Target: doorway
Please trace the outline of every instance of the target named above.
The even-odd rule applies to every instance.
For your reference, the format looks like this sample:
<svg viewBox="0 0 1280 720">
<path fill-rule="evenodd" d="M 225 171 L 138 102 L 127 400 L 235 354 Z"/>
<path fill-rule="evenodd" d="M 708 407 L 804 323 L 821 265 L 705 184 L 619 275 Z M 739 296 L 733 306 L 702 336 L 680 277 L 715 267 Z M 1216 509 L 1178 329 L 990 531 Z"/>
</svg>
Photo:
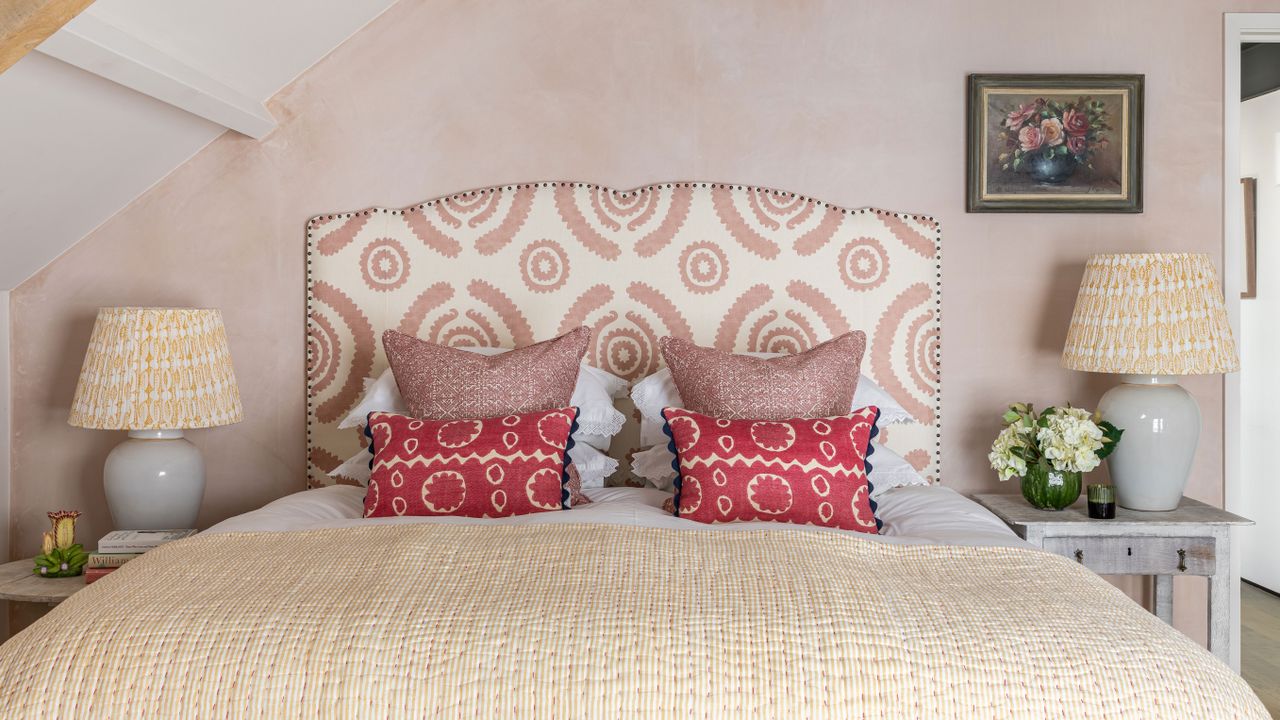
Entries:
<svg viewBox="0 0 1280 720">
<path fill-rule="evenodd" d="M 1280 433 L 1280 378 L 1274 370 L 1280 366 L 1280 339 L 1275 320 L 1280 314 L 1280 13 L 1227 13 L 1225 20 L 1224 65 L 1224 294 L 1241 355 L 1241 371 L 1224 377 L 1224 468 L 1226 509 L 1254 520 L 1254 526 L 1237 530 L 1233 562 L 1239 562 L 1245 602 L 1238 605 L 1240 662 L 1241 671 L 1273 714 L 1280 714 L 1280 604 L 1280 555 L 1273 551 L 1280 543 L 1280 483 L 1273 480 L 1274 448 Z"/>
<path fill-rule="evenodd" d="M 1280 279 L 1280 255 L 1276 251 L 1276 240 L 1280 233 L 1280 42 L 1254 42 L 1240 44 L 1241 66 L 1239 144 L 1239 193 L 1242 233 L 1235 244 L 1242 244 L 1243 277 L 1241 290 L 1232 297 L 1239 306 L 1237 327 L 1241 360 L 1239 409 L 1240 415 L 1240 473 L 1236 480 L 1240 510 L 1248 512 L 1256 524 L 1239 533 L 1242 577 L 1258 587 L 1280 596 L 1280 557 L 1268 550 L 1280 546 L 1280 520 L 1269 510 L 1280 509 L 1280 485 L 1271 476 L 1275 464 L 1272 440 L 1280 437 L 1280 386 L 1273 369 L 1280 366 L 1280 335 L 1274 332 L 1280 297 L 1274 286 Z"/>
</svg>

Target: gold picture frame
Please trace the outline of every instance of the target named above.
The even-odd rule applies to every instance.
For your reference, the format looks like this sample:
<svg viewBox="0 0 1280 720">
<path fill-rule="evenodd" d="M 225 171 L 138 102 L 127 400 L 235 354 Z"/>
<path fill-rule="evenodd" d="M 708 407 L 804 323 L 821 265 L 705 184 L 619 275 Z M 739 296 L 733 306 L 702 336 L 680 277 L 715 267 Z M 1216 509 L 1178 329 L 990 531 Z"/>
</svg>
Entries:
<svg viewBox="0 0 1280 720">
<path fill-rule="evenodd" d="M 967 211 L 972 212 L 1104 212 L 1135 213 L 1142 212 L 1142 159 L 1143 75 L 1119 75 L 971 74 L 968 79 Z"/>
</svg>

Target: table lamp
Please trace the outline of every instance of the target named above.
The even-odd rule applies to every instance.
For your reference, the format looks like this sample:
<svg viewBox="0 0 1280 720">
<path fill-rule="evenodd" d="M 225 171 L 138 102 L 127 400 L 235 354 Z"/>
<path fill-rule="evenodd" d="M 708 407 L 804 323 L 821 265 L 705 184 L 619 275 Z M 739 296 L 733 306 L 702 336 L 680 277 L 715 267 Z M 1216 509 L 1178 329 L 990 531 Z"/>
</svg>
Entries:
<svg viewBox="0 0 1280 720">
<path fill-rule="evenodd" d="M 1176 376 L 1233 372 L 1240 366 L 1216 272 L 1207 254 L 1174 253 L 1098 254 L 1087 260 L 1063 352 L 1062 365 L 1069 369 L 1122 375 L 1121 384 L 1107 391 L 1097 406 L 1104 419 L 1124 430 L 1123 439 L 1107 459 L 1119 506 L 1135 510 L 1164 511 L 1176 509 L 1184 492 L 1201 427 L 1200 411 L 1194 398 L 1176 382 Z"/>
<path fill-rule="evenodd" d="M 232 424 L 241 421 L 243 414 L 220 311 L 211 309 L 119 307 L 99 310 L 79 379 L 69 419 L 70 425 L 95 429 L 128 430 L 128 439 L 113 449 L 104 464 L 104 486 L 111 516 L 117 530 L 194 529 L 204 489 L 204 464 L 199 450 L 183 437 L 183 430 Z"/>
</svg>

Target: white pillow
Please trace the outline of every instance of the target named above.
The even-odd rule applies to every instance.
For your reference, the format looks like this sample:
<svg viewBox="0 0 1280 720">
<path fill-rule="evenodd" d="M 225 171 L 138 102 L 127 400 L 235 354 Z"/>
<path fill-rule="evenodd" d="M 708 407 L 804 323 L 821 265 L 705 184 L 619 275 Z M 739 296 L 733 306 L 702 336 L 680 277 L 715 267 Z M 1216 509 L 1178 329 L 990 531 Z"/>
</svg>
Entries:
<svg viewBox="0 0 1280 720">
<path fill-rule="evenodd" d="M 873 451 L 868 459 L 872 467 L 869 479 L 873 486 L 871 497 L 875 498 L 888 489 L 911 485 L 929 485 L 928 480 L 921 476 L 907 461 L 894 451 L 877 443 L 873 443 Z M 660 444 L 633 455 L 631 467 L 633 473 L 639 477 L 649 481 L 659 489 L 668 490 L 672 487 L 676 472 L 671 465 L 675 457 L 666 444 Z"/>
<path fill-rule="evenodd" d="M 580 476 L 583 488 L 593 488 L 604 487 L 606 479 L 616 471 L 619 464 L 618 460 L 587 444 L 575 442 L 574 446 L 569 449 L 568 453 Z"/>
<path fill-rule="evenodd" d="M 583 488 L 603 487 L 605 479 L 616 471 L 619 461 L 607 455 L 590 445 L 574 441 L 574 446 L 569 449 L 568 453 L 580 476 Z M 363 486 L 367 486 L 371 475 L 370 462 L 373 455 L 366 449 L 362 449 L 333 470 L 328 475 L 335 478 L 342 477 L 356 481 Z"/>
<path fill-rule="evenodd" d="M 628 381 L 601 369 L 589 365 L 584 362 L 581 367 L 580 382 L 584 373 L 595 379 L 612 399 L 621 398 L 627 396 L 629 385 Z"/>
<path fill-rule="evenodd" d="M 344 478 L 358 482 L 362 486 L 367 487 L 371 476 L 371 469 L 369 465 L 373 455 L 366 449 L 362 449 L 327 474 L 331 478 Z"/>
<path fill-rule="evenodd" d="M 407 414 L 409 410 L 398 389 L 391 369 L 387 368 L 376 378 L 368 378 L 364 380 L 365 392 L 358 403 L 338 425 L 339 430 L 364 426 L 369 412 L 388 412 Z"/>
<path fill-rule="evenodd" d="M 648 420 L 658 424 L 658 432 L 664 423 L 661 412 L 665 407 L 683 407 L 683 402 L 669 368 L 664 368 L 642 379 L 632 388 L 631 397 L 635 406 L 641 412 L 642 420 Z M 851 406 L 850 411 L 873 405 L 880 409 L 879 425 L 886 425 L 917 422 L 914 418 L 889 394 L 864 374 L 860 374 Z M 773 357 L 777 354 L 751 353 L 758 356 Z"/>
<path fill-rule="evenodd" d="M 626 392 L 626 381 L 607 372 L 583 364 L 570 403 L 579 408 L 578 430 L 573 436 L 576 441 L 607 451 L 612 437 L 620 432 L 626 417 L 614 407 L 613 398 Z M 391 369 L 387 368 L 375 379 L 365 379 L 365 395 L 339 424 L 339 429 L 359 427 L 365 423 L 369 412 L 378 411 L 408 413 L 408 408 L 401 395 Z M 506 350 L 490 348 L 467 348 L 467 350 L 489 355 Z"/>
</svg>

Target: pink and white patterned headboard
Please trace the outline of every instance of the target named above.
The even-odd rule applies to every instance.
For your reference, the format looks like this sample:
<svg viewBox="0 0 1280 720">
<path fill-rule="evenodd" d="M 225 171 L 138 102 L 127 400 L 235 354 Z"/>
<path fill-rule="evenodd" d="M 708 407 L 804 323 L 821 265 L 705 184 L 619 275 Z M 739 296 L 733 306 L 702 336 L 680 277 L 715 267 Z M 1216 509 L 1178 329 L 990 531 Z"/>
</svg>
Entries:
<svg viewBox="0 0 1280 720">
<path fill-rule="evenodd" d="M 680 182 L 620 191 L 585 183 L 545 182 L 478 189 L 399 209 L 375 208 L 317 216 L 308 222 L 307 377 L 308 476 L 311 487 L 332 482 L 325 474 L 363 446 L 359 432 L 336 427 L 362 395 L 365 380 L 388 366 L 379 338 L 389 327 L 452 346 L 523 346 L 586 324 L 594 329 L 589 362 L 623 377 L 637 380 L 661 367 L 657 339 L 669 333 L 728 351 L 796 352 L 851 329 L 865 330 L 869 340 L 862 370 L 901 402 L 920 424 L 887 427 L 882 438 L 928 477 L 938 480 L 940 436 L 940 229 L 932 217 L 870 209 L 846 209 L 791 193 L 740 185 Z M 640 445 L 634 420 L 614 442 L 612 454 L 624 460 Z"/>
</svg>

